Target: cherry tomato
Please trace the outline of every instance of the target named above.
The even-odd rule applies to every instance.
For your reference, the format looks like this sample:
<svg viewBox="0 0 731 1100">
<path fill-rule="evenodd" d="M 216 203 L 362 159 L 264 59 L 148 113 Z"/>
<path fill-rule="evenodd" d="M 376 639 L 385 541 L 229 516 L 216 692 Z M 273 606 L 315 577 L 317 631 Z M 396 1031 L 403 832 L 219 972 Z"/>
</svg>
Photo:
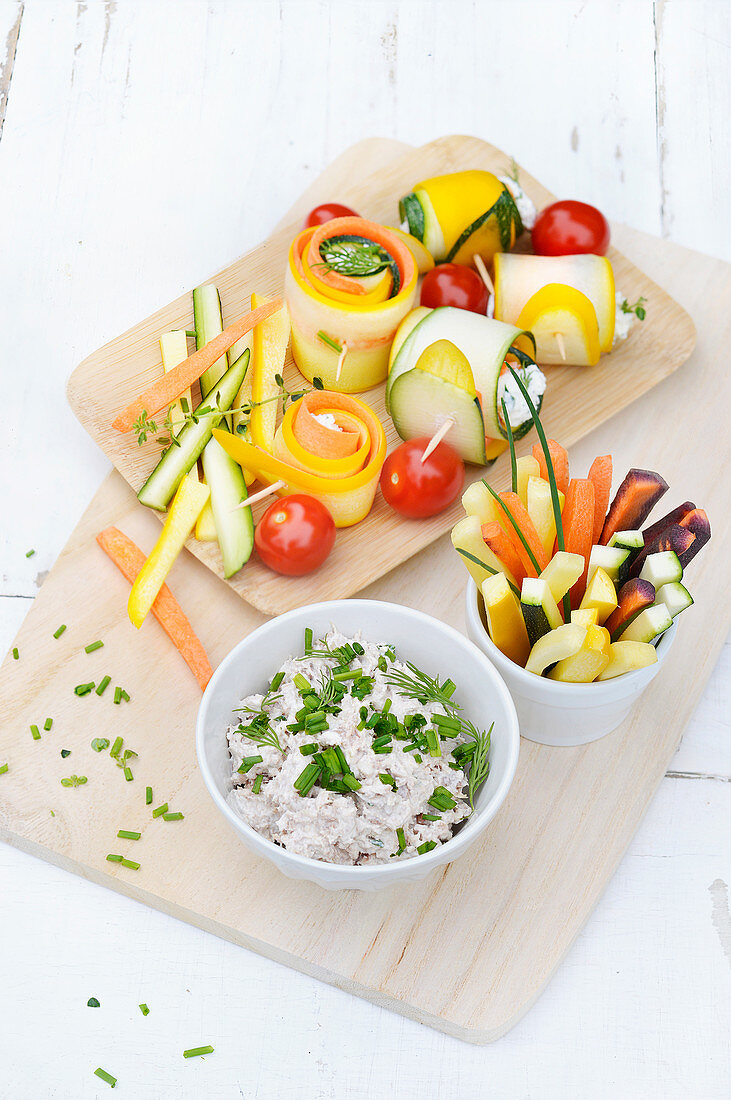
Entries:
<svg viewBox="0 0 731 1100">
<path fill-rule="evenodd" d="M 441 512 L 452 503 L 462 490 L 465 473 L 464 463 L 455 449 L 443 440 L 424 462 L 420 461 L 429 441 L 428 437 L 410 439 L 400 445 L 387 457 L 382 470 L 380 482 L 382 493 L 388 504 L 397 512 L 409 518 L 425 518 Z"/>
<path fill-rule="evenodd" d="M 488 292 L 481 278 L 472 268 L 460 264 L 446 263 L 435 267 L 425 275 L 421 289 L 421 305 L 433 308 L 448 306 L 459 308 L 485 315 L 487 310 Z"/>
<path fill-rule="evenodd" d="M 535 252 L 540 255 L 567 255 L 585 253 L 604 255 L 608 247 L 610 239 L 610 228 L 605 216 L 596 208 L 583 202 L 572 200 L 562 200 L 549 205 L 539 213 L 532 231 L 532 241 Z"/>
<path fill-rule="evenodd" d="M 336 218 L 351 216 L 359 216 L 355 211 L 348 207 L 339 203 L 332 202 L 319 205 L 311 210 L 306 219 L 304 224 L 306 228 L 321 225 Z"/>
<path fill-rule="evenodd" d="M 336 535 L 335 524 L 327 508 L 318 500 L 307 495 L 291 495 L 278 500 L 271 504 L 258 523 L 255 533 L 255 546 L 262 561 L 273 571 L 290 576 L 300 576 L 313 571 L 323 564 L 333 547 Z"/>
</svg>

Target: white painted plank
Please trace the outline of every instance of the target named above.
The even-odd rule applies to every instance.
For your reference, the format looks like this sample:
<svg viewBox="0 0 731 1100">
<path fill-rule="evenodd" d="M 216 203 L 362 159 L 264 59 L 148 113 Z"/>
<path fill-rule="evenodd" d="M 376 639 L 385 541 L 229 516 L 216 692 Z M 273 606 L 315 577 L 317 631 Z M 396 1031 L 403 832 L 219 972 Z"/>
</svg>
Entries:
<svg viewBox="0 0 731 1100">
<path fill-rule="evenodd" d="M 180 1096 L 245 1097 L 260 1100 L 351 1100 L 382 1095 L 397 1100 L 449 1100 L 462 1095 L 559 1100 L 611 1100 L 662 1096 L 664 1100 L 720 1100 L 727 1095 L 731 992 L 731 972 L 713 921 L 714 903 L 723 912 L 724 888 L 708 889 L 718 881 L 729 882 L 731 784 L 666 780 L 603 900 L 544 995 L 516 1029 L 490 1048 L 471 1047 L 354 998 L 7 848 L 0 846 L 0 877 L 15 886 L 2 900 L 0 1036 L 4 1095 L 95 1096 L 93 1070 L 99 1064 L 118 1076 L 120 1093 L 144 1100 L 171 1100 Z M 217 1049 L 205 1062 L 184 1063 L 181 1050 L 208 1042 Z M 100 999 L 101 1009 L 86 1008 L 90 995 Z M 145 1019 L 137 1007 L 142 1000 L 151 1007 Z"/>
<path fill-rule="evenodd" d="M 731 178 L 731 129 L 729 110 L 731 99 L 731 22 L 729 6 L 724 0 L 658 0 L 656 6 L 658 127 L 662 198 L 661 221 L 663 235 L 693 248 L 731 260 L 731 212 L 728 201 Z"/>
</svg>

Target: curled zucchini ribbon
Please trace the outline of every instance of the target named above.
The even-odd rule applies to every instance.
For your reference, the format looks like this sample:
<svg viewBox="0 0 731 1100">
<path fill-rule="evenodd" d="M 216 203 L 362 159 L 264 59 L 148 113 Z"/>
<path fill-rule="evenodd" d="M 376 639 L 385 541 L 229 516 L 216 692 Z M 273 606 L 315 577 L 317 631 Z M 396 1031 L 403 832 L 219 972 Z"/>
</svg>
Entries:
<svg viewBox="0 0 731 1100">
<path fill-rule="evenodd" d="M 372 506 L 386 452 L 386 437 L 380 421 L 371 408 L 360 400 L 332 391 L 312 391 L 289 406 L 275 435 L 273 454 L 269 454 L 241 438 L 215 430 L 214 435 L 233 458 L 265 484 L 280 480 L 287 484 L 282 494 L 306 493 L 319 499 L 329 510 L 337 527 L 351 526 L 366 517 Z"/>
<path fill-rule="evenodd" d="M 290 249 L 285 282 L 285 292 L 292 320 L 292 350 L 297 367 L 311 381 L 318 375 L 328 389 L 343 392 L 361 392 L 383 381 L 387 375 L 389 348 L 398 325 L 413 306 L 417 291 L 418 271 L 412 252 L 397 234 L 385 227 L 358 217 L 344 217 L 302 231 L 294 240 Z M 339 354 L 337 346 L 347 348 L 338 373 Z"/>
</svg>

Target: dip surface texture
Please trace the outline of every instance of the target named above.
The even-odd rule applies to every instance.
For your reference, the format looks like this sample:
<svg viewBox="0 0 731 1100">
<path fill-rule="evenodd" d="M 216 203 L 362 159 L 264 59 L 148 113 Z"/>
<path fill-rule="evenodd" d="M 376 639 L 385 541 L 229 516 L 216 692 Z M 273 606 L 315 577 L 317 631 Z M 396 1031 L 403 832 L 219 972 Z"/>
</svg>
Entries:
<svg viewBox="0 0 731 1100">
<path fill-rule="evenodd" d="M 435 714 L 449 721 L 450 708 L 404 696 L 388 679 L 394 673 L 412 674 L 387 643 L 377 644 L 333 632 L 306 645 L 307 655 L 284 662 L 267 695 L 253 694 L 241 700 L 240 721 L 227 729 L 234 786 L 228 800 L 237 813 L 259 834 L 297 854 L 332 863 L 355 865 L 410 858 L 450 839 L 454 826 L 470 815 L 465 768 L 460 749 L 472 743 L 456 721 L 457 730 L 434 721 Z"/>
</svg>

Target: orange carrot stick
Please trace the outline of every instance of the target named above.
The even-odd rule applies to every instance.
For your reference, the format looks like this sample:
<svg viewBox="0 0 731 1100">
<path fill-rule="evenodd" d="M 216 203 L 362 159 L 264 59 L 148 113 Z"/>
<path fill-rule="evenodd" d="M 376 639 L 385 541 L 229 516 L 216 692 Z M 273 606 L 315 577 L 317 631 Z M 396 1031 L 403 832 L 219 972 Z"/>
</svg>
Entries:
<svg viewBox="0 0 731 1100">
<path fill-rule="evenodd" d="M 547 443 L 553 466 L 558 489 L 565 495 L 569 482 L 569 463 L 567 450 L 553 439 L 548 439 Z M 533 445 L 532 453 L 539 463 L 540 469 L 539 473 L 544 480 L 548 480 L 548 475 L 545 457 L 542 446 L 538 443 Z"/>
<path fill-rule="evenodd" d="M 203 691 L 214 672 L 201 643 L 188 620 L 167 585 L 163 584 L 151 608 L 152 612 L 181 654 L 195 676 Z M 134 582 L 145 561 L 145 556 L 135 543 L 113 525 L 97 535 L 97 542 L 130 583 Z"/>
<path fill-rule="evenodd" d="M 282 307 L 282 298 L 276 298 L 244 316 L 229 326 L 205 345 L 160 378 L 116 417 L 111 426 L 121 432 L 129 432 L 144 411 L 149 417 L 169 406 L 175 400 L 231 347 L 240 338 Z"/>
<path fill-rule="evenodd" d="M 584 558 L 584 569 L 582 575 L 571 588 L 571 603 L 573 608 L 577 607 L 585 591 L 589 560 L 591 552 L 594 525 L 595 503 L 593 483 L 587 479 L 572 479 L 569 483 L 566 500 L 562 514 L 565 545 L 567 552 L 581 554 Z"/>
<path fill-rule="evenodd" d="M 508 536 L 499 523 L 494 521 L 483 524 L 481 528 L 482 538 L 486 544 L 505 566 L 515 579 L 516 583 L 520 586 L 525 575 L 525 569 Z"/>
<path fill-rule="evenodd" d="M 592 536 L 592 544 L 598 544 L 601 536 L 610 499 L 613 472 L 612 455 L 597 456 L 592 464 L 588 473 L 588 478 L 594 486 L 594 520 Z"/>
<path fill-rule="evenodd" d="M 503 492 L 498 494 L 515 521 L 538 564 L 538 572 L 542 571 L 548 563 L 548 558 L 534 524 L 528 512 L 517 493 L 509 492 Z M 524 575 L 535 577 L 537 572 L 523 543 L 507 516 L 505 528 L 508 536 L 524 567 Z"/>
</svg>

